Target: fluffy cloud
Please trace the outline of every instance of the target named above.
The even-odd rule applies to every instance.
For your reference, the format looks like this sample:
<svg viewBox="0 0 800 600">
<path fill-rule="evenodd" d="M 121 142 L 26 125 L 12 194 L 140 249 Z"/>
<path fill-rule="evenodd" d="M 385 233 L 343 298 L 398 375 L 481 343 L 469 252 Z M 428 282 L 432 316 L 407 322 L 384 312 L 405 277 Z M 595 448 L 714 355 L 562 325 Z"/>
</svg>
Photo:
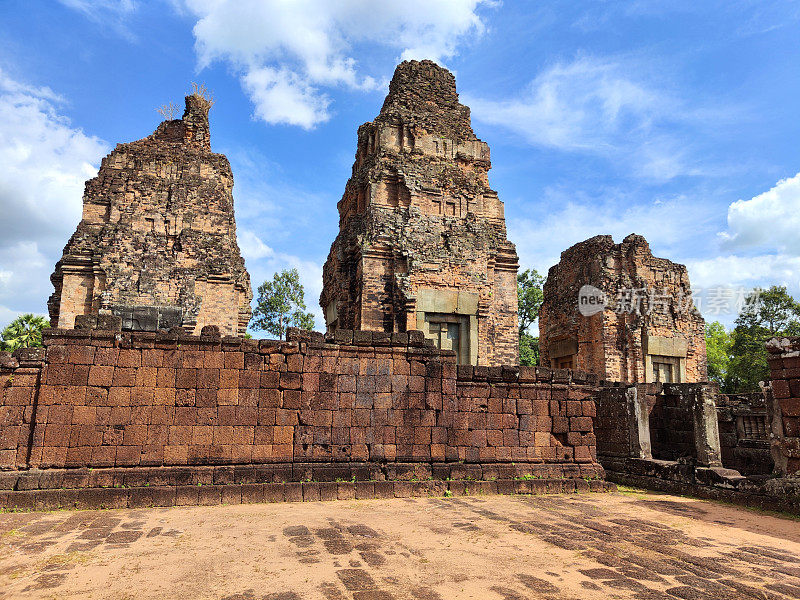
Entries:
<svg viewBox="0 0 800 600">
<path fill-rule="evenodd" d="M 692 275 L 692 284 L 697 287 L 706 288 L 717 286 L 746 287 L 748 289 L 758 286 L 771 285 L 786 285 L 795 295 L 800 289 L 800 257 L 772 254 L 754 256 L 740 256 L 732 255 L 687 261 Z"/>
<path fill-rule="evenodd" d="M 730 205 L 727 216 L 728 231 L 720 233 L 724 247 L 728 249 L 737 249 L 759 247 L 770 247 L 778 251 L 800 257 L 800 179 L 800 172 L 792 177 L 780 180 L 774 187 L 748 200 L 738 200 Z"/>
<path fill-rule="evenodd" d="M 329 102 L 323 88 L 342 85 L 352 89 L 377 89 L 378 83 L 372 77 L 359 73 L 357 61 L 352 57 L 354 45 L 369 44 L 397 51 L 404 58 L 428 58 L 441 61 L 454 55 L 458 45 L 469 35 L 478 36 L 485 30 L 477 11 L 480 5 L 494 5 L 491 0 L 416 0 L 377 2 L 366 0 L 297 0 L 290 2 L 278 0 L 185 0 L 185 9 L 198 20 L 193 29 L 201 68 L 217 60 L 229 61 L 240 73 L 243 86 L 255 105 L 255 116 L 268 123 L 296 125 L 309 129 L 330 118 Z"/>
<path fill-rule="evenodd" d="M 20 311 L 43 313 L 42 299 L 49 295 L 49 274 L 60 254 L 60 250 L 80 218 L 83 182 L 95 174 L 99 160 L 108 149 L 104 142 L 71 126 L 70 121 L 57 111 L 62 101 L 51 89 L 33 87 L 14 80 L 0 70 L 0 165 L 0 215 L 0 274 L 0 326 Z"/>
<path fill-rule="evenodd" d="M 132 42 L 136 41 L 136 37 L 128 27 L 130 17 L 137 9 L 137 2 L 133 0 L 58 0 L 61 4 L 82 14 L 87 18 L 104 28 L 109 28 L 115 33 Z"/>
<path fill-rule="evenodd" d="M 706 294 L 724 289 L 730 296 L 742 299 L 753 287 L 766 287 L 772 285 L 785 285 L 793 296 L 800 298 L 800 243 L 797 233 L 800 224 L 800 173 L 792 177 L 781 180 L 770 189 L 747 200 L 737 200 L 728 207 L 727 219 L 728 229 L 718 234 L 719 246 L 709 258 L 698 258 L 687 260 L 694 288 L 700 288 Z M 709 314 L 705 308 L 704 313 L 707 319 L 719 319 L 730 325 L 738 312 L 734 310 L 721 314 Z"/>
<path fill-rule="evenodd" d="M 281 123 L 300 126 L 305 129 L 312 129 L 316 123 L 329 120 L 328 107 L 331 101 L 324 95 L 319 93 L 309 84 L 296 74 L 285 69 L 276 69 L 269 67 L 260 67 L 248 71 L 242 78 L 243 85 L 255 105 L 255 116 L 268 123 Z"/>
<path fill-rule="evenodd" d="M 572 61 L 554 64 L 537 75 L 517 97 L 495 100 L 464 95 L 465 102 L 471 106 L 474 120 L 501 127 L 517 135 L 528 144 L 544 148 L 606 156 L 636 176 L 659 182 L 667 181 L 679 175 L 701 173 L 702 169 L 687 155 L 685 142 L 675 135 L 684 125 L 699 126 L 707 119 L 724 115 L 727 109 L 720 107 L 713 115 L 710 111 L 688 108 L 675 94 L 648 81 L 646 70 L 631 60 L 601 58 L 582 56 Z"/>
<path fill-rule="evenodd" d="M 254 261 L 266 258 L 273 258 L 275 254 L 274 250 L 262 241 L 256 233 L 247 229 L 239 228 L 237 234 L 238 242 L 242 256 L 247 261 Z"/>
<path fill-rule="evenodd" d="M 636 194 L 614 189 L 607 190 L 605 194 L 593 197 L 571 190 L 548 189 L 529 217 L 514 219 L 507 222 L 509 238 L 516 243 L 521 262 L 521 268 L 536 268 L 543 275 L 560 259 L 560 252 L 574 244 L 594 236 L 604 234 L 612 235 L 617 243 L 631 232 L 645 236 L 656 254 L 680 261 L 687 256 L 712 232 L 713 208 L 698 204 L 694 198 L 680 195 L 657 199 L 651 203 L 635 202 Z"/>
</svg>

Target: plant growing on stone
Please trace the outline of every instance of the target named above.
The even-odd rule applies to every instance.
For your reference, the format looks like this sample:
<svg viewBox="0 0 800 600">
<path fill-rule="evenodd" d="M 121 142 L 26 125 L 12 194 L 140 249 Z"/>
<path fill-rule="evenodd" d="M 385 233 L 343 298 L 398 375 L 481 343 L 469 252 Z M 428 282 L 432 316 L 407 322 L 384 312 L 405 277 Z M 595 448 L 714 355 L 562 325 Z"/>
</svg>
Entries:
<svg viewBox="0 0 800 600">
<path fill-rule="evenodd" d="M 307 309 L 304 300 L 304 289 L 299 280 L 299 275 L 296 268 L 275 273 L 272 281 L 266 281 L 259 286 L 258 291 L 257 304 L 253 314 L 252 328 L 272 333 L 280 339 L 285 337 L 286 329 L 291 326 L 307 330 L 312 330 L 314 326 L 314 317 Z"/>
<path fill-rule="evenodd" d="M 166 120 L 174 120 L 179 113 L 179 107 L 174 104 L 174 103 L 170 102 L 156 109 L 156 112 L 162 116 Z"/>
<path fill-rule="evenodd" d="M 192 95 L 198 96 L 200 98 L 205 101 L 206 104 L 209 109 L 212 107 L 215 102 L 212 94 L 204 84 L 199 84 L 195 82 L 191 82 L 192 90 Z"/>
<path fill-rule="evenodd" d="M 0 335 L 0 349 L 7 351 L 13 351 L 19 348 L 34 347 L 42 346 L 42 329 L 50 327 L 50 321 L 44 317 L 28 313 L 19 316 L 6 327 Z"/>
<path fill-rule="evenodd" d="M 538 319 L 540 309 L 543 302 L 543 290 L 544 278 L 534 269 L 527 269 L 517 275 L 518 291 L 518 310 L 520 365 L 531 366 L 538 364 L 539 354 L 539 338 L 530 334 L 528 330 Z"/>
</svg>

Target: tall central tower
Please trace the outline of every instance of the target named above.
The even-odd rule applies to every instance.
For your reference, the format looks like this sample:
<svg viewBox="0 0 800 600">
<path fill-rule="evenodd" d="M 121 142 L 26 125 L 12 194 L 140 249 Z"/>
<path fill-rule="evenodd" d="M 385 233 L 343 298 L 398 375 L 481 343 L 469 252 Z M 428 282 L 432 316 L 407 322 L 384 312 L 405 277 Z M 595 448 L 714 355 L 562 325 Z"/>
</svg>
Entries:
<svg viewBox="0 0 800 600">
<path fill-rule="evenodd" d="M 459 103 L 453 74 L 428 60 L 402 62 L 396 69 L 378 118 L 358 128 L 358 145 L 352 173 L 339 204 L 340 228 L 323 269 L 323 289 L 320 300 L 329 331 L 337 328 L 392 332 L 421 329 L 439 348 L 455 350 L 460 364 L 498 365 L 518 363 L 517 293 L 516 286 L 518 259 L 514 245 L 507 240 L 503 204 L 489 185 L 490 154 L 488 145 L 477 138 L 471 127 L 469 108 Z"/>
</svg>

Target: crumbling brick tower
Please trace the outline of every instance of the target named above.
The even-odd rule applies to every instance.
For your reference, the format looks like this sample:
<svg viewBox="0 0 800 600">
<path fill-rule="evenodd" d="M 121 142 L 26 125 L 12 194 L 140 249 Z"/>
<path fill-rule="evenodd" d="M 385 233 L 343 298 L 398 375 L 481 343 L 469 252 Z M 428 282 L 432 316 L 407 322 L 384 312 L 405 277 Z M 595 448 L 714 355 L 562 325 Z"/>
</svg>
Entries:
<svg viewBox="0 0 800 600">
<path fill-rule="evenodd" d="M 212 103 L 198 93 L 186 97 L 183 119 L 163 121 L 152 135 L 141 140 L 119 145 L 103 161 L 97 177 L 86 182 L 82 218 L 51 278 L 55 291 L 47 302 L 53 327 L 73 328 L 76 315 L 112 313 L 122 317 L 124 330 L 157 330 L 179 325 L 196 334 L 206 324 L 218 325 L 225 335 L 243 335 L 250 319 L 252 294 L 249 277 L 237 244 L 232 192 L 233 178 L 227 157 L 211 152 L 208 113 Z"/>
<path fill-rule="evenodd" d="M 321 302 L 329 331 L 337 328 L 390 332 L 420 329 L 439 347 L 455 350 L 461 364 L 497 365 L 518 363 L 518 340 L 516 279 L 518 262 L 515 246 L 507 240 L 503 205 L 489 185 L 490 155 L 488 145 L 478 139 L 471 128 L 469 108 L 459 103 L 453 74 L 430 61 L 405 61 L 398 66 L 389 87 L 389 93 L 377 118 L 359 127 L 357 150 L 351 178 L 339 203 L 340 230 L 324 266 Z"/>
<path fill-rule="evenodd" d="M 577 244 L 561 253 L 561 261 L 550 269 L 544 288 L 544 299 L 539 318 L 540 342 L 540 363 L 545 366 L 576 369 L 595 373 L 603 379 L 628 383 L 671 382 L 707 382 L 704 320 L 691 303 L 691 290 L 686 267 L 652 255 L 649 245 L 643 236 L 632 234 L 616 245 L 609 235 L 597 236 Z M 591 316 L 591 306 L 580 292 L 586 284 L 605 292 L 607 305 Z M 579 301 L 584 303 L 584 311 L 579 310 Z"/>
</svg>

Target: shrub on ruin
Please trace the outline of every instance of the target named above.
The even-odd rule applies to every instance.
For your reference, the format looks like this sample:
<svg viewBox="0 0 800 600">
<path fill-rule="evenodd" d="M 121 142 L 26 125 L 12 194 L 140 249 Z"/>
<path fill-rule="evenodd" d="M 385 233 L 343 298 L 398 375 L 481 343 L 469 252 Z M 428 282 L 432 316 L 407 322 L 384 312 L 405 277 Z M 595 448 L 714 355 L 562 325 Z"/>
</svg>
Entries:
<svg viewBox="0 0 800 600">
<path fill-rule="evenodd" d="M 179 107 L 173 103 L 169 102 L 156 109 L 156 112 L 162 116 L 166 120 L 174 120 L 179 113 Z"/>
</svg>

